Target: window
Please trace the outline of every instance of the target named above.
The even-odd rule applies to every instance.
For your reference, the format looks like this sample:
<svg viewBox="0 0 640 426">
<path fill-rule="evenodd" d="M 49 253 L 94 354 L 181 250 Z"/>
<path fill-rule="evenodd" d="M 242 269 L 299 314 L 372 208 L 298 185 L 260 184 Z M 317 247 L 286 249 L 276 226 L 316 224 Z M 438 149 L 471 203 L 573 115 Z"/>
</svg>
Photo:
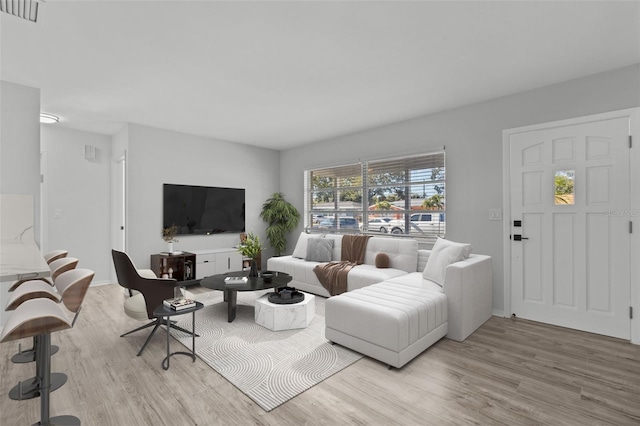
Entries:
<svg viewBox="0 0 640 426">
<path fill-rule="evenodd" d="M 363 192 L 362 167 L 360 163 L 336 167 L 306 171 L 305 218 L 305 226 L 309 228 L 317 228 L 323 231 L 347 231 L 352 232 L 359 230 L 362 218 L 363 204 Z"/>
<path fill-rule="evenodd" d="M 351 232 L 358 231 L 374 234 L 387 233 L 399 236 L 407 236 L 432 240 L 445 234 L 445 160 L 444 151 L 436 153 L 399 158 L 371 161 L 334 167 L 305 171 L 305 227 L 319 232 Z"/>
<path fill-rule="evenodd" d="M 554 187 L 555 205 L 574 205 L 574 190 L 575 170 L 563 170 L 561 171 L 556 171 L 554 177 Z"/>
</svg>

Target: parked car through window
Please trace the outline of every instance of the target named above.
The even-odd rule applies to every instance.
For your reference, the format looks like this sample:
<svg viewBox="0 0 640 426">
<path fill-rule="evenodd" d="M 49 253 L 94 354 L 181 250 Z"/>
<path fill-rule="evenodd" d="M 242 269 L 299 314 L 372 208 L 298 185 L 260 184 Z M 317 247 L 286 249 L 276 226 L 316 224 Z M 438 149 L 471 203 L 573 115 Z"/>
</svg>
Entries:
<svg viewBox="0 0 640 426">
<path fill-rule="evenodd" d="M 346 229 L 354 229 L 358 230 L 360 229 L 358 221 L 354 218 L 339 217 L 338 227 L 336 227 L 336 223 L 334 218 L 327 218 L 319 222 L 318 228 L 325 230 Z"/>
</svg>

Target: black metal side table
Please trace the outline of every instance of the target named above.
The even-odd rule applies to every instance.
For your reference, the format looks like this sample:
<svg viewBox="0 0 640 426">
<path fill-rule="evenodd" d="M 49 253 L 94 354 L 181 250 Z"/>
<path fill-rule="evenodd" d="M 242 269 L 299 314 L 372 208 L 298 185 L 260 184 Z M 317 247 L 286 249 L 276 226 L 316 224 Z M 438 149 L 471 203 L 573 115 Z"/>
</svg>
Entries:
<svg viewBox="0 0 640 426">
<path fill-rule="evenodd" d="M 170 317 L 180 315 L 191 313 L 192 315 L 192 349 L 190 353 L 189 352 L 179 351 L 171 353 L 170 350 L 170 327 L 166 325 L 167 333 L 167 355 L 162 362 L 162 367 L 164 370 L 168 370 L 170 365 L 170 357 L 177 354 L 181 354 L 191 356 L 194 363 L 196 359 L 195 352 L 195 312 L 203 308 L 205 306 L 200 302 L 196 301 L 196 306 L 189 308 L 177 310 L 161 305 L 154 310 L 154 317 L 166 318 L 166 324 L 170 324 Z"/>
</svg>

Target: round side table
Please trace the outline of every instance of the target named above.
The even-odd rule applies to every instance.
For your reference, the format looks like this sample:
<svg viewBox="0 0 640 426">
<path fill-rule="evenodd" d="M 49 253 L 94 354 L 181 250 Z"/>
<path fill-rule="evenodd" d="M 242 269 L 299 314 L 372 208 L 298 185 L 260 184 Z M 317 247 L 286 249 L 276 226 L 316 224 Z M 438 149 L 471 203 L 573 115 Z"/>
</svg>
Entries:
<svg viewBox="0 0 640 426">
<path fill-rule="evenodd" d="M 205 306 L 200 302 L 196 301 L 196 306 L 180 310 L 176 310 L 166 306 L 163 304 L 156 308 L 153 313 L 155 317 L 166 319 L 167 339 L 167 355 L 162 362 L 162 367 L 164 370 L 168 370 L 170 365 L 170 357 L 177 354 L 181 354 L 191 356 L 194 363 L 196 358 L 195 353 L 195 339 L 196 335 L 195 330 L 195 312 L 203 308 Z M 171 353 L 170 350 L 170 317 L 180 315 L 187 314 L 192 313 L 192 348 L 191 352 L 178 351 Z"/>
</svg>

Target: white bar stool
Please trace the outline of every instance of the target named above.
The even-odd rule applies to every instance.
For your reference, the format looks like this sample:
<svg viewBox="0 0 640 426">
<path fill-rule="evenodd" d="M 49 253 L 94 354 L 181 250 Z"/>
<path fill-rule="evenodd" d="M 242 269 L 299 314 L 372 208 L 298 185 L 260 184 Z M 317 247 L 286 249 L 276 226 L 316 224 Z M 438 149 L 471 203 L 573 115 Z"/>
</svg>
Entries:
<svg viewBox="0 0 640 426">
<path fill-rule="evenodd" d="M 69 251 L 65 250 L 54 250 L 47 253 L 43 256 L 48 265 L 49 264 L 54 261 L 67 256 Z"/>
<path fill-rule="evenodd" d="M 55 288 L 41 281 L 35 281 L 26 283 L 11 294 L 7 309 L 15 310 L 28 300 L 35 300 L 41 296 L 56 303 L 62 302 L 62 306 L 66 308 L 73 317 L 72 326 L 75 322 L 80 311 L 82 302 L 94 276 L 94 272 L 87 269 L 76 269 L 59 274 L 55 282 Z M 34 342 L 35 353 L 32 358 L 36 361 L 36 376 L 22 381 L 11 389 L 9 393 L 10 398 L 16 400 L 30 399 L 38 396 L 40 392 L 40 368 L 37 349 L 41 341 L 36 335 Z M 64 373 L 51 373 L 51 391 L 56 390 L 66 383 L 67 377 Z M 52 350 L 50 355 L 55 354 Z"/>
<path fill-rule="evenodd" d="M 21 280 L 17 281 L 9 288 L 9 292 L 13 292 L 17 288 L 27 282 L 32 281 L 43 281 L 53 285 L 53 283 L 57 277 L 59 275 L 64 272 L 75 269 L 78 263 L 79 262 L 77 258 L 69 257 L 59 259 L 55 260 L 49 264 L 51 272 L 51 279 L 43 278 L 32 280 Z"/>
<path fill-rule="evenodd" d="M 51 357 L 50 350 L 50 341 L 52 332 L 68 329 L 72 327 L 72 323 L 68 318 L 61 305 L 47 298 L 27 300 L 18 307 L 7 320 L 0 339 L 0 343 L 2 343 L 27 337 L 34 337 L 39 336 L 40 343 L 38 347 L 38 359 L 41 364 L 39 393 L 41 398 L 40 411 L 40 425 L 60 424 L 71 425 L 80 425 L 80 420 L 76 417 L 67 415 L 50 418 Z"/>
<path fill-rule="evenodd" d="M 70 257 L 64 257 L 52 261 L 49 266 L 51 270 L 51 278 L 42 278 L 30 280 L 21 280 L 14 283 L 9 290 L 9 292 L 13 292 L 18 288 L 27 283 L 35 282 L 38 283 L 47 283 L 47 285 L 52 286 L 58 276 L 63 273 L 70 270 L 75 269 L 78 263 L 78 259 Z M 14 355 L 10 360 L 14 363 L 27 363 L 35 361 L 36 347 L 36 343 L 34 338 L 33 347 L 24 351 L 23 352 L 20 344 L 19 346 L 18 353 Z M 52 354 L 56 354 L 59 348 L 54 345 L 51 348 Z"/>
</svg>

